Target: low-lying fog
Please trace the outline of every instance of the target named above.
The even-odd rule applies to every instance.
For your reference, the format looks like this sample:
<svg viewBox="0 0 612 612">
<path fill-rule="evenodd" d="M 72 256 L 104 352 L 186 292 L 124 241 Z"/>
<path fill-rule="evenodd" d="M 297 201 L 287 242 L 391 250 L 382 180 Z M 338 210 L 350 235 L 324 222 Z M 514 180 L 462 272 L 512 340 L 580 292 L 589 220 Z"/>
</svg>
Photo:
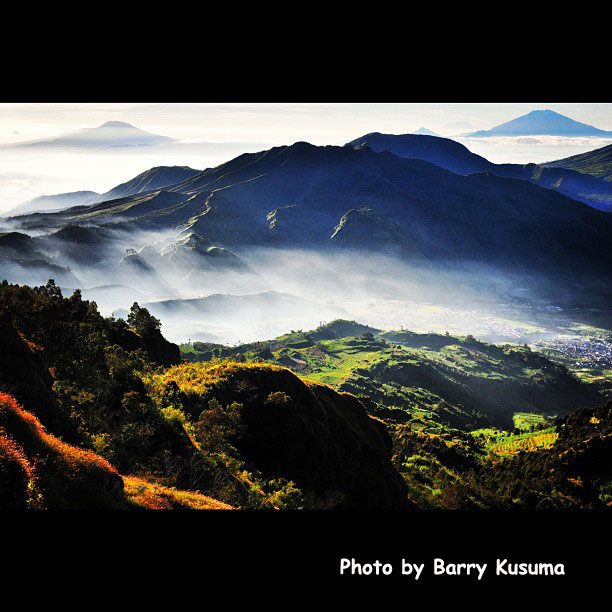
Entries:
<svg viewBox="0 0 612 612">
<path fill-rule="evenodd" d="M 200 257 L 194 260 L 182 253 L 171 261 L 166 254 L 157 258 L 155 268 L 146 270 L 105 262 L 95 265 L 72 262 L 71 267 L 85 299 L 95 300 L 104 315 L 125 316 L 135 300 L 162 321 L 162 331 L 167 338 L 177 343 L 196 340 L 233 344 L 273 338 L 291 330 L 307 330 L 337 318 L 351 319 L 382 329 L 407 329 L 415 331 L 473 335 L 481 340 L 497 342 L 527 342 L 555 336 L 568 325 L 574 315 L 554 301 L 543 298 L 542 285 L 537 279 L 518 278 L 482 267 L 442 269 L 425 265 L 412 266 L 390 257 L 333 251 L 311 251 L 260 248 L 236 252 L 241 262 L 239 266 L 219 268 L 217 263 Z M 33 278 L 23 269 L 21 279 L 10 278 L 11 282 L 42 284 L 41 271 Z M 164 246 L 171 238 L 144 234 L 133 245 L 139 246 L 155 238 Z M 69 295 L 75 288 L 64 282 L 64 294 Z M 118 243 L 113 259 L 118 260 L 120 247 Z"/>
</svg>

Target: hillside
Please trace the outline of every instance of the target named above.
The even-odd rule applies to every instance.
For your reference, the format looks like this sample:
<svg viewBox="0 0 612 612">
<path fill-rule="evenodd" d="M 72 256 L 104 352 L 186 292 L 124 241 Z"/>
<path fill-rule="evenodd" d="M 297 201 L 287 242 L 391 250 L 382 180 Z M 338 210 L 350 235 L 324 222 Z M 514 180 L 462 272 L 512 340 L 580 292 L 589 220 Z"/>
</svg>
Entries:
<svg viewBox="0 0 612 612">
<path fill-rule="evenodd" d="M 344 319 L 308 332 L 292 332 L 271 341 L 231 348 L 197 343 L 191 346 L 191 358 L 201 363 L 182 363 L 160 333 L 158 320 L 135 303 L 126 321 L 100 317 L 94 304 L 82 300 L 78 292 L 66 299 L 52 282 L 34 289 L 3 283 L 0 287 L 0 496 L 5 508 L 116 508 L 135 509 L 308 508 L 345 509 L 607 507 L 612 497 L 608 464 L 610 407 L 590 408 L 602 402 L 595 385 L 581 383 L 564 369 L 523 347 L 492 345 L 447 335 L 382 332 Z"/>
<path fill-rule="evenodd" d="M 230 509 L 231 507 L 201 494 L 164 487 L 136 477 L 121 477 L 112 465 L 96 454 L 65 443 L 47 432 L 36 417 L 22 409 L 10 395 L 0 392 L 0 493 L 0 510 L 76 510 L 183 509 Z"/>
<path fill-rule="evenodd" d="M 82 300 L 78 291 L 66 299 L 52 282 L 37 288 L 0 284 L 0 392 L 12 394 L 31 416 L 25 415 L 12 405 L 11 411 L 27 422 L 42 424 L 51 436 L 60 436 L 70 449 L 61 447 L 59 461 L 64 466 L 64 454 L 84 457 L 86 471 L 90 462 L 103 466 L 101 477 L 117 481 L 118 494 L 113 499 L 121 506 L 119 474 L 128 474 L 123 483 L 128 503 L 141 507 L 331 508 L 410 508 L 405 485 L 391 462 L 391 439 L 383 423 L 369 416 L 363 404 L 352 395 L 339 393 L 326 386 L 304 383 L 287 369 L 228 362 L 221 364 L 179 364 L 178 348 L 161 337 L 159 321 L 135 303 L 125 320 L 100 317 L 95 304 Z M 3 446 L 10 475 L 23 468 L 11 482 L 23 482 L 41 451 L 30 451 L 27 440 L 7 421 L 0 422 L 12 440 Z M 82 505 L 108 507 L 94 497 L 106 495 L 102 486 L 92 485 L 92 497 Z M 69 507 L 77 503 L 72 496 L 66 501 L 50 502 L 50 507 Z M 44 440 L 56 447 L 55 437 Z M 63 466 L 57 479 L 66 476 Z M 18 485 L 6 484 L 10 491 Z"/>
<path fill-rule="evenodd" d="M 98 196 L 95 201 L 102 202 L 127 197 L 137 194 L 159 190 L 170 185 L 176 184 L 188 179 L 201 172 L 185 166 L 157 166 L 150 169 Z"/>
<path fill-rule="evenodd" d="M 609 451 L 610 406 L 575 412 L 578 406 L 600 406 L 604 401 L 596 386 L 581 384 L 563 368 L 522 346 L 493 346 L 468 338 L 406 332 L 385 332 L 341 319 L 309 332 L 293 332 L 271 341 L 233 347 L 200 343 L 182 346 L 183 356 L 193 361 L 231 359 L 281 364 L 295 371 L 305 381 L 324 381 L 339 390 L 354 392 L 370 413 L 385 422 L 393 440 L 393 462 L 408 486 L 408 497 L 420 508 L 470 509 L 503 508 L 605 508 L 612 500 L 612 475 L 602 454 Z M 594 440 L 588 426 L 596 423 Z M 555 466 L 553 478 L 546 471 Z"/>
<path fill-rule="evenodd" d="M 449 428 L 471 431 L 484 427 L 497 427 L 512 430 L 514 414 L 520 412 L 557 416 L 571 412 L 578 406 L 594 406 L 602 401 L 595 388 L 582 384 L 564 368 L 525 347 L 506 345 L 500 346 L 479 342 L 474 339 L 432 334 L 418 334 L 406 331 L 386 332 L 344 321 L 336 321 L 312 331 L 287 334 L 271 341 L 254 343 L 230 348 L 202 343 L 182 346 L 182 356 L 190 361 L 209 360 L 216 356 L 225 358 L 260 359 L 287 367 L 306 379 L 328 384 L 339 390 L 369 398 L 367 405 L 371 413 L 391 423 L 411 423 L 412 427 L 428 432 L 439 433 Z"/>
<path fill-rule="evenodd" d="M 166 186 L 178 183 L 200 172 L 186 166 L 159 166 L 151 168 L 131 179 L 114 187 L 108 191 L 102 194 L 91 191 L 81 191 L 51 195 L 42 195 L 19 205 L 9 211 L 9 216 L 17 216 L 37 212 L 44 213 L 82 206 L 87 206 L 97 203 L 124 198 L 138 194 L 161 190 Z"/>
<path fill-rule="evenodd" d="M 307 507 L 319 508 L 372 509 L 404 509 L 408 507 L 406 486 L 390 463 L 391 439 L 383 423 L 370 417 L 359 400 L 351 394 L 339 393 L 324 385 L 302 380 L 285 368 L 261 364 L 242 364 L 228 361 L 214 364 L 183 364 L 151 378 L 153 392 L 162 396 L 172 390 L 173 406 L 182 410 L 189 421 L 199 419 L 198 427 L 209 428 L 216 424 L 218 417 L 208 416 L 206 409 L 221 411 L 223 406 L 231 418 L 232 433 L 229 441 L 247 463 L 255 466 L 267 478 L 283 478 L 294 482 L 302 493 Z"/>
<path fill-rule="evenodd" d="M 376 152 L 386 151 L 403 158 L 421 159 L 451 171 L 456 174 L 465 175 L 478 172 L 492 172 L 496 165 L 483 157 L 471 152 L 466 146 L 451 139 L 419 134 L 386 134 L 375 132 L 363 136 L 349 142 L 344 146 L 356 148 L 367 147 Z"/>
<path fill-rule="evenodd" d="M 541 164 L 541 166 L 548 168 L 564 168 L 593 176 L 606 181 L 612 181 L 612 144 L 598 149 L 581 154 L 562 159 Z"/>
<path fill-rule="evenodd" d="M 578 168 L 554 162 L 543 164 L 495 164 L 472 152 L 462 144 L 450 139 L 410 134 L 397 135 L 391 134 L 371 133 L 350 142 L 345 145 L 357 148 L 367 147 L 377 152 L 388 151 L 402 158 L 422 159 L 457 174 L 489 173 L 496 176 L 526 180 L 541 187 L 553 190 L 602 210 L 609 210 L 612 206 L 612 185 L 600 176 L 577 172 Z"/>
</svg>

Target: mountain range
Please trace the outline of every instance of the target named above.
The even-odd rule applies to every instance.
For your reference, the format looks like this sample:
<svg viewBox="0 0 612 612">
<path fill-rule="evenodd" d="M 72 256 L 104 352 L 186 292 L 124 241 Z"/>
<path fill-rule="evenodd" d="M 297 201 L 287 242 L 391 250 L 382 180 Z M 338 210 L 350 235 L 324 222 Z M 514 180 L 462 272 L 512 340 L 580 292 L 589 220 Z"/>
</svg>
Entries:
<svg viewBox="0 0 612 612">
<path fill-rule="evenodd" d="M 537 110 L 499 125 L 489 130 L 481 130 L 465 134 L 466 137 L 475 138 L 482 138 L 496 136 L 518 136 L 541 135 L 570 136 L 612 137 L 612 131 L 602 130 L 593 126 L 576 121 L 552 110 Z"/>
<path fill-rule="evenodd" d="M 594 176 L 571 167 L 573 158 L 565 166 L 563 160 L 544 164 L 494 164 L 483 157 L 472 152 L 464 145 L 451 139 L 409 134 L 399 135 L 375 133 L 370 133 L 346 144 L 355 148 L 367 147 L 377 152 L 388 151 L 400 157 L 407 158 L 422 159 L 457 174 L 489 173 L 501 177 L 527 180 L 539 186 L 556 190 L 573 199 L 584 202 L 602 210 L 612 210 L 612 183 L 605 180 L 605 176 Z M 605 147 L 606 151 L 601 149 L 604 159 L 610 156 L 610 147 Z M 591 159 L 596 152 L 582 156 L 583 163 Z"/>
<path fill-rule="evenodd" d="M 87 206 L 9 219 L 14 231 L 0 236 L 0 251 L 11 265 L 23 266 L 26 259 L 71 269 L 76 264 L 105 263 L 108 275 L 138 271 L 138 279 L 155 278 L 161 264 L 168 270 L 166 280 L 186 278 L 200 265 L 240 269 L 240 252 L 251 247 L 329 249 L 347 249 L 390 254 L 421 265 L 439 267 L 475 264 L 580 281 L 593 277 L 602 291 L 606 291 L 612 262 L 612 219 L 609 214 L 565 196 L 559 187 L 580 180 L 610 184 L 570 170 L 493 164 L 448 139 L 418 135 L 396 136 L 371 135 L 388 143 L 416 145 L 417 151 L 393 147 L 393 152 L 372 150 L 373 138 L 365 137 L 343 146 L 316 146 L 303 142 L 240 156 L 215 168 L 198 171 L 186 168 L 152 174 L 178 178 L 175 184 Z M 132 181 L 132 187 L 119 186 L 117 194 L 152 186 L 146 175 Z M 144 244 L 139 240 L 144 232 L 164 232 L 165 239 Z M 440 165 L 414 157 L 419 154 Z M 33 231 L 40 235 L 31 238 L 25 233 Z M 557 185 L 546 189 L 557 176 Z"/>
</svg>

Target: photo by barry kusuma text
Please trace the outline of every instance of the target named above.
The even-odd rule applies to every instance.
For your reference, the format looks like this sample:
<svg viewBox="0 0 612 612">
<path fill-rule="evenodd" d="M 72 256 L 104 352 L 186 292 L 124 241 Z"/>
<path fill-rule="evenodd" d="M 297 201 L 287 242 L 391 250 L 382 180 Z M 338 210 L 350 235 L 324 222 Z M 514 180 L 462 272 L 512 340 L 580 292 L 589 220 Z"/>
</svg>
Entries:
<svg viewBox="0 0 612 612">
<path fill-rule="evenodd" d="M 403 558 L 400 564 L 394 564 L 377 560 L 363 563 L 353 558 L 340 558 L 340 575 L 377 576 L 403 575 L 417 580 L 428 574 L 435 576 L 447 576 L 470 577 L 481 580 L 487 572 L 492 572 L 497 576 L 565 576 L 565 567 L 563 563 L 540 562 L 517 562 L 504 558 L 495 560 L 494 564 L 469 562 L 448 562 L 440 558 L 435 558 L 431 564 L 410 562 Z"/>
</svg>

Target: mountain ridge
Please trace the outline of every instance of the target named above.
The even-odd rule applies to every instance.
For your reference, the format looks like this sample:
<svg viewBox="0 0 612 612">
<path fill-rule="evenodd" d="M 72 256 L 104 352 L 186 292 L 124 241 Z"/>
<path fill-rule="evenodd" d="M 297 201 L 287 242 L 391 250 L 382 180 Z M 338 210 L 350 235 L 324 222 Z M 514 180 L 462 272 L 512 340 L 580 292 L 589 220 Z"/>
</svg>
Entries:
<svg viewBox="0 0 612 612">
<path fill-rule="evenodd" d="M 612 181 L 612 144 L 604 147 L 558 160 L 553 161 L 540 164 L 540 166 L 551 168 L 564 168 L 593 176 L 608 181 Z"/>
<path fill-rule="evenodd" d="M 386 150 L 400 157 L 422 159 L 458 174 L 464 175 L 487 172 L 500 177 L 525 179 L 544 188 L 553 189 L 571 198 L 585 203 L 602 210 L 612 210 L 612 183 L 563 167 L 559 164 L 495 164 L 483 157 L 472 152 L 464 145 L 451 139 L 410 134 L 394 135 L 375 132 L 350 141 L 346 146 L 358 148 L 366 146 L 377 152 Z"/>
</svg>

